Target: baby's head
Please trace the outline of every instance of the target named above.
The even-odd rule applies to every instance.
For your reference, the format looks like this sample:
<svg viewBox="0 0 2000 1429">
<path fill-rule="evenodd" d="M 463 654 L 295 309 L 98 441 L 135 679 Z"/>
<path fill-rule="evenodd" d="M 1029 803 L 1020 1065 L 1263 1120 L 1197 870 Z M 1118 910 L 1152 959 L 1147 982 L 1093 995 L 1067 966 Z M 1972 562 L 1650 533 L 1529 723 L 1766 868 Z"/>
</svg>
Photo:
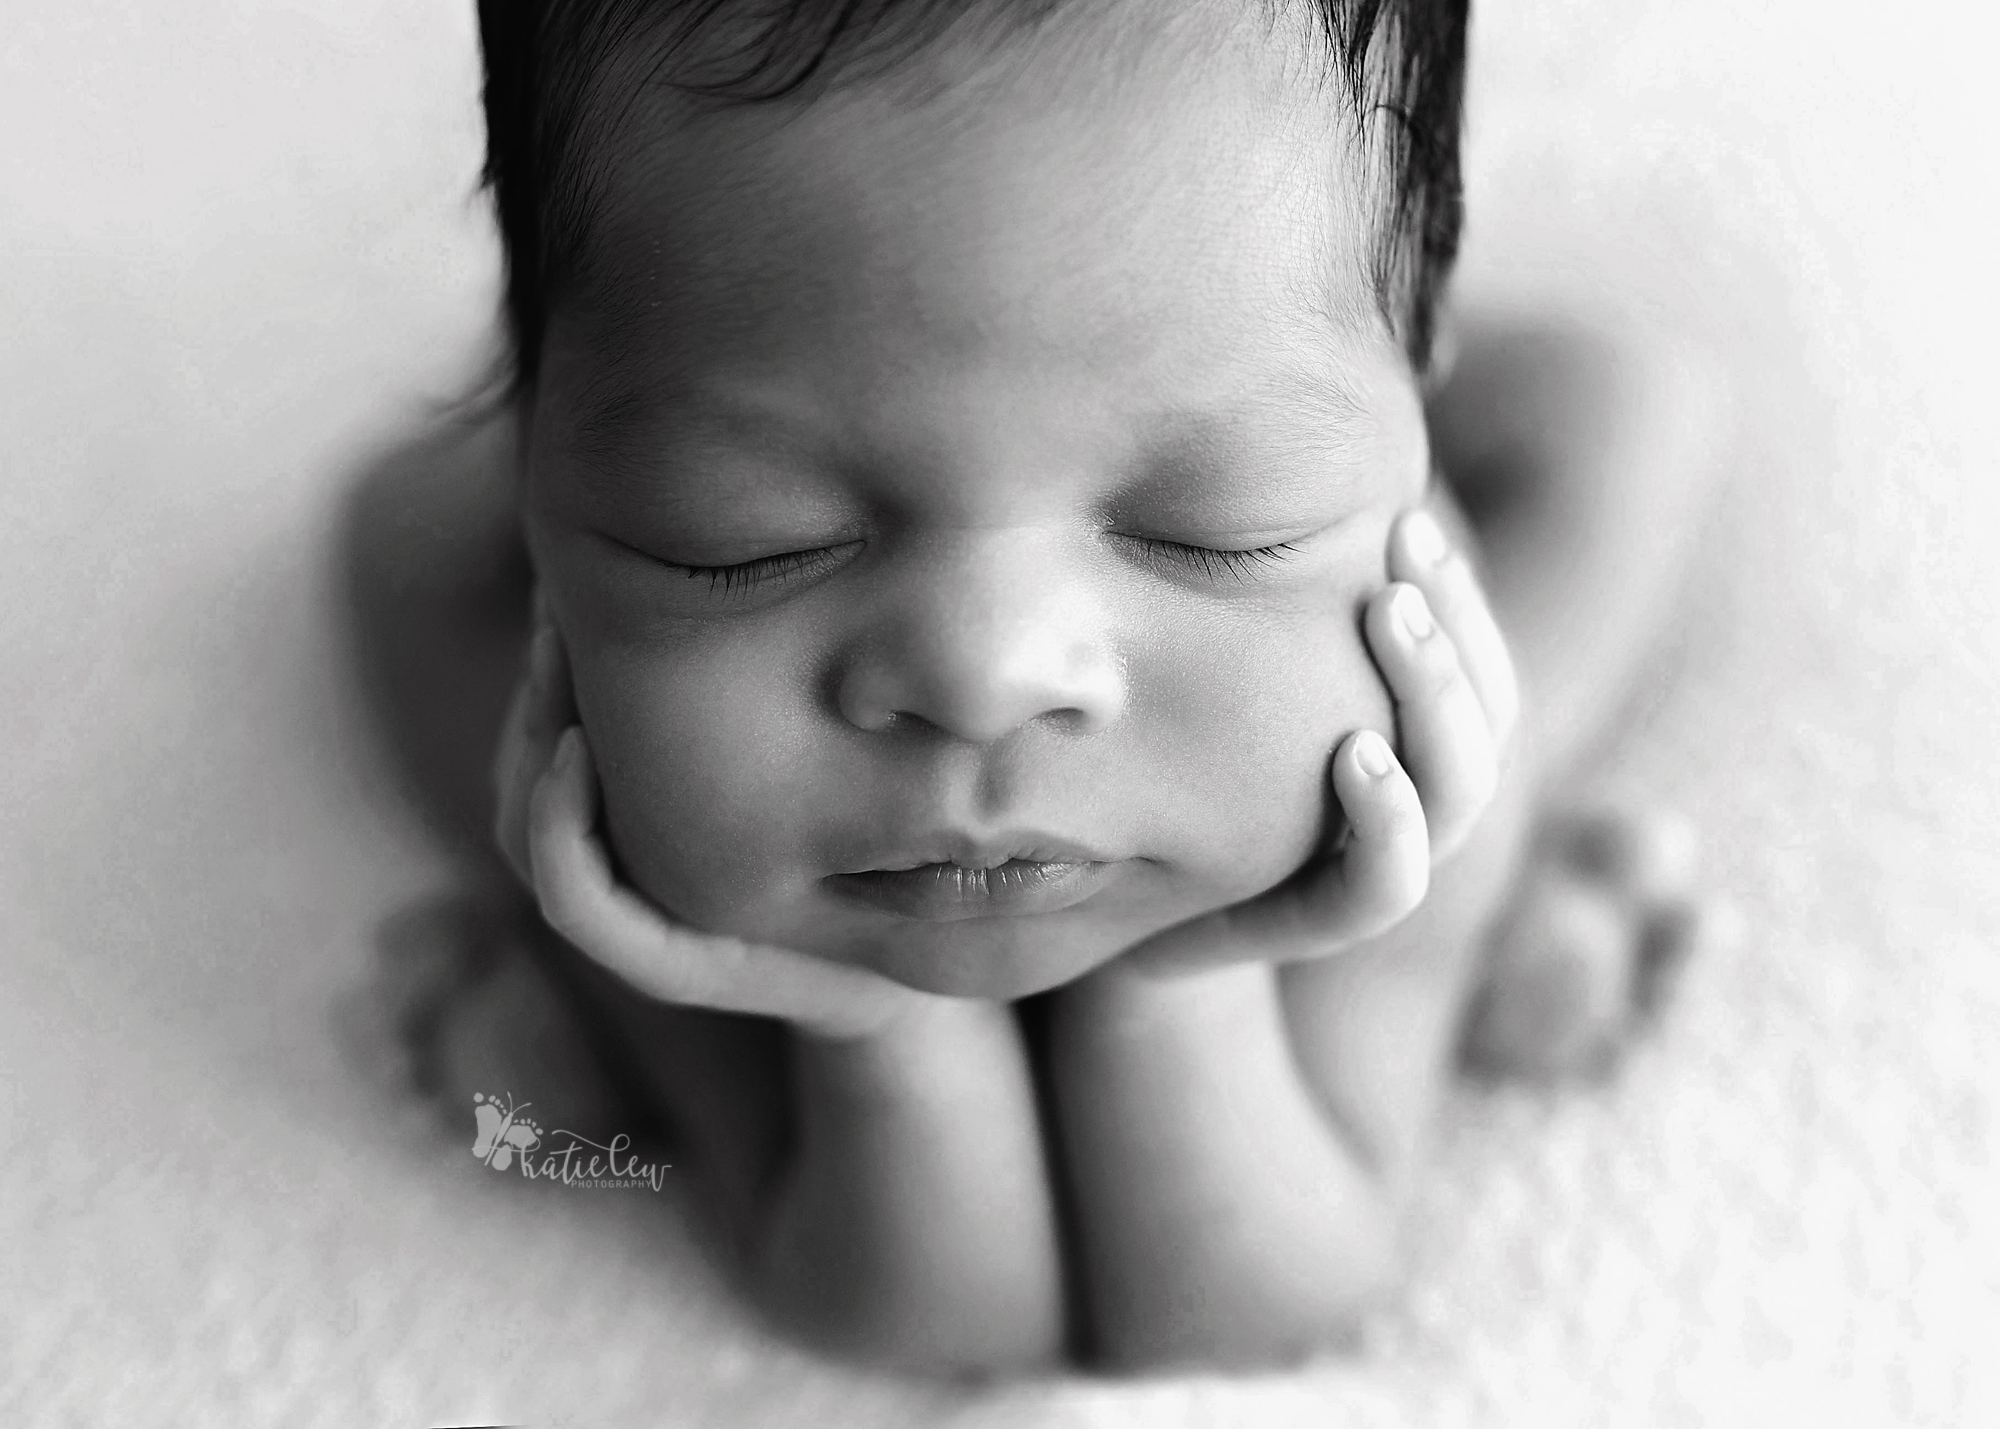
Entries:
<svg viewBox="0 0 2000 1429">
<path fill-rule="evenodd" d="M 1329 752 L 1353 728 L 1390 729 L 1388 700 L 1363 644 L 1356 612 L 1382 581 L 1388 526 L 1428 477 L 1418 382 L 1455 236 L 1464 3 L 1394 0 L 483 0 L 493 180 L 506 236 L 524 423 L 526 521 L 536 566 L 564 636 L 624 875 L 685 922 L 865 965 L 930 990 L 1013 998 L 1071 979 L 1161 928 L 1263 891 L 1298 869 L 1326 831 Z"/>
</svg>

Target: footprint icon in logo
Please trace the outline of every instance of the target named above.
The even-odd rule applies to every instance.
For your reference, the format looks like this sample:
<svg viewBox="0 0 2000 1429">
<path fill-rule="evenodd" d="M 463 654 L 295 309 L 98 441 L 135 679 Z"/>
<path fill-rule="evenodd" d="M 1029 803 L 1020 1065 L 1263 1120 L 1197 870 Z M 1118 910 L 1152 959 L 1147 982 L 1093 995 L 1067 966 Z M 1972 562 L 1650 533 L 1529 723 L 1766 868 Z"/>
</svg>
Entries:
<svg viewBox="0 0 2000 1429">
<path fill-rule="evenodd" d="M 473 1099 L 477 1135 L 472 1148 L 473 1154 L 493 1169 L 503 1171 L 509 1169 L 517 1151 L 525 1154 L 540 1143 L 540 1129 L 532 1120 L 519 1116 L 531 1103 L 515 1104 L 510 1096 L 506 1098 L 504 1108 L 500 1099 L 476 1092 Z"/>
</svg>

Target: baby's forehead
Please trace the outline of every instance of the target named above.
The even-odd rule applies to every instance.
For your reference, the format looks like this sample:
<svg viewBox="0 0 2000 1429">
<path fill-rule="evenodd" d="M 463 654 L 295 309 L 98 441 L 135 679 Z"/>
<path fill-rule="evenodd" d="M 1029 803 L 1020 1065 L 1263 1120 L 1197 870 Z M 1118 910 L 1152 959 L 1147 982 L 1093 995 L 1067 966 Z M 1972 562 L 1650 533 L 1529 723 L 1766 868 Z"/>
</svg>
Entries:
<svg viewBox="0 0 2000 1429">
<path fill-rule="evenodd" d="M 874 216 L 886 226 L 957 213 L 969 222 L 1017 220 L 1007 204 L 1050 199 L 1067 176 L 1091 185 L 1097 210 L 1142 208 L 1148 187 L 1205 193 L 1217 208 L 1242 200 L 1248 188 L 1281 189 L 1292 205 L 1337 206 L 1372 241 L 1391 191 L 1349 131 L 1351 115 L 1317 74 L 1308 27 L 1248 22 L 1239 4 L 1055 3 L 1042 26 L 957 25 L 923 45 L 904 43 L 852 60 L 819 90 L 762 102 L 717 102 L 665 81 L 643 44 L 604 65 L 564 143 L 549 224 L 556 287 L 631 280 L 618 261 L 654 249 L 700 282 L 727 280 L 703 259 L 718 248 L 738 247 L 754 258 L 758 228 L 799 222 L 797 199 L 833 187 L 858 203 L 864 184 L 904 208 Z M 1120 246 L 1127 234 L 1082 224 L 1068 245 L 1080 261 Z M 971 6 L 973 16 L 1038 8 Z"/>
<path fill-rule="evenodd" d="M 1097 346 L 1116 347 L 1205 326 L 1290 325 L 1304 342 L 1329 325 L 1371 326 L 1383 322 L 1373 277 L 1380 224 L 1370 218 L 1375 186 L 1316 116 L 1304 116 L 1223 82 L 1189 92 L 1156 75 L 1163 92 L 1048 95 L 1027 82 L 999 86 L 986 100 L 937 111 L 861 85 L 789 111 L 750 108 L 692 115 L 679 105 L 649 104 L 596 155 L 588 218 L 577 224 L 574 260 L 553 301 L 594 315 L 606 344 L 673 320 L 673 332 L 698 343 L 779 322 L 795 338 L 865 314 L 872 328 L 923 329 L 932 341 L 958 347 L 1016 328 L 1065 329 Z"/>
<path fill-rule="evenodd" d="M 857 79 L 795 104 L 704 106 L 657 91 L 635 91 L 619 127 L 601 128 L 594 191 L 570 276 L 551 296 L 538 384 L 553 397 L 547 429 L 618 464 L 637 450 L 746 456 L 745 434 L 866 462 L 949 448 L 1000 465 L 1028 461 L 1029 433 L 1041 433 L 1049 452 L 1199 471 L 1290 469 L 1292 456 L 1325 463 L 1370 440 L 1381 411 L 1408 406 L 1409 367 L 1376 295 L 1368 185 L 1321 109 L 1301 109 L 1296 76 L 1253 36 L 1225 63 L 1184 43 L 1085 63 L 1070 52 L 1022 53 L 984 70 L 961 59 L 948 88 L 912 97 L 906 68 L 902 86 Z"/>
</svg>

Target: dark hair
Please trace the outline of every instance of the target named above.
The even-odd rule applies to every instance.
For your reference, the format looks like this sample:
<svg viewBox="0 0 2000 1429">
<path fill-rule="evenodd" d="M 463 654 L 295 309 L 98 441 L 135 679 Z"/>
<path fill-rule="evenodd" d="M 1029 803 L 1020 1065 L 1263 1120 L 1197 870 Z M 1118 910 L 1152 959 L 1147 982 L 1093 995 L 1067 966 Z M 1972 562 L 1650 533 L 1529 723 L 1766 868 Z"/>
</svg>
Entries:
<svg viewBox="0 0 2000 1429">
<path fill-rule="evenodd" d="M 694 62 L 672 81 L 683 94 L 717 104 L 755 104 L 813 90 L 866 45 L 881 52 L 934 38 L 970 9 L 992 11 L 1011 24 L 1033 26 L 1066 0 L 767 0 L 759 7 L 737 0 L 477 0 L 485 65 L 484 105 L 489 139 L 484 178 L 494 194 L 506 260 L 506 307 L 518 387 L 534 380 L 552 289 L 571 274 L 587 228 L 591 174 L 577 142 L 592 105 L 601 103 L 610 59 L 644 55 L 637 73 L 656 78 L 692 51 Z M 1428 366 L 1437 305 L 1456 253 L 1463 212 L 1459 153 L 1468 0 L 1294 0 L 1310 6 L 1345 98 L 1378 135 L 1391 192 L 1375 247 L 1373 278 L 1378 302 L 1419 373 Z M 717 21 L 737 22 L 717 43 Z"/>
</svg>

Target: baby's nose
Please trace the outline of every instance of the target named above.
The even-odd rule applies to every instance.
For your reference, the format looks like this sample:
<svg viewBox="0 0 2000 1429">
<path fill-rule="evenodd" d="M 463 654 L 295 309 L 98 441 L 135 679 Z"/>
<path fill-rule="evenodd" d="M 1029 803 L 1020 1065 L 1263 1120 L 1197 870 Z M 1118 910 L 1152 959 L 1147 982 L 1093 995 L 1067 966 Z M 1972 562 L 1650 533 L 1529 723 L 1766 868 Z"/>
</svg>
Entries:
<svg viewBox="0 0 2000 1429">
<path fill-rule="evenodd" d="M 1063 579 L 1061 563 L 1045 541 L 988 538 L 933 561 L 900 586 L 889 618 L 873 622 L 840 672 L 837 697 L 841 713 L 853 726 L 873 731 L 919 723 L 970 743 L 991 743 L 1039 720 L 1075 733 L 1100 733 L 1123 714 L 1125 679 L 1099 602 L 1082 583 Z"/>
</svg>

